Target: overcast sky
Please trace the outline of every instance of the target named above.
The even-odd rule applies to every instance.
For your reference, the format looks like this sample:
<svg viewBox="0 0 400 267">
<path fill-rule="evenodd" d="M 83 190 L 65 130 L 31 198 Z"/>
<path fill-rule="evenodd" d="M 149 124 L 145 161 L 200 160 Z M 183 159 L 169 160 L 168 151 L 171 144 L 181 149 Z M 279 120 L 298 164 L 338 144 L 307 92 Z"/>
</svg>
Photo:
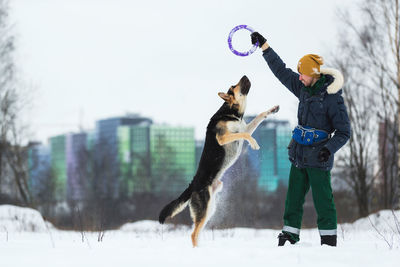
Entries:
<svg viewBox="0 0 400 267">
<path fill-rule="evenodd" d="M 293 1 L 289 0 L 239 1 L 234 0 L 220 1 L 212 0 L 190 1 L 82 0 L 11 0 L 11 20 L 14 24 L 14 31 L 17 42 L 17 62 L 21 78 L 34 89 L 33 108 L 29 115 L 33 139 L 44 141 L 49 137 L 58 134 L 78 131 L 80 122 L 85 129 L 94 128 L 96 120 L 135 112 L 152 118 L 158 123 L 195 127 L 197 139 L 203 138 L 209 119 L 223 102 L 216 94 L 220 91 L 225 91 L 245 74 L 253 82 L 248 98 L 247 114 L 257 114 L 277 104 L 281 106 L 280 112 L 271 118 L 288 120 L 294 125 L 296 121 L 297 99 L 277 81 L 270 71 L 259 50 L 247 57 L 238 57 L 229 50 L 227 42 L 228 34 L 235 25 L 247 24 L 263 34 L 289 67 L 296 69 L 298 59 L 308 53 L 316 53 L 327 58 L 325 67 L 329 67 L 328 55 L 335 49 L 338 26 L 335 11 L 337 7 L 353 8 L 355 0 L 318 1 L 314 0 Z M 236 33 L 233 41 L 238 50 L 246 51 L 251 47 L 249 33 L 244 30 Z"/>
</svg>

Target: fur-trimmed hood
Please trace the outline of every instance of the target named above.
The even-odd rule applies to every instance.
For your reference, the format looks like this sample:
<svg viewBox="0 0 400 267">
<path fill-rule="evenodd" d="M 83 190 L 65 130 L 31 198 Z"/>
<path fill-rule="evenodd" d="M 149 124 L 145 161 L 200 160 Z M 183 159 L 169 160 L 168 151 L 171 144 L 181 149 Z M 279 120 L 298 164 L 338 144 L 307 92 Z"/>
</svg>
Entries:
<svg viewBox="0 0 400 267">
<path fill-rule="evenodd" d="M 320 71 L 320 73 L 327 75 L 331 75 L 334 79 L 332 83 L 327 87 L 327 93 L 329 94 L 333 94 L 337 93 L 340 89 L 342 89 L 344 83 L 344 79 L 342 73 L 338 70 L 331 68 L 321 68 Z"/>
</svg>

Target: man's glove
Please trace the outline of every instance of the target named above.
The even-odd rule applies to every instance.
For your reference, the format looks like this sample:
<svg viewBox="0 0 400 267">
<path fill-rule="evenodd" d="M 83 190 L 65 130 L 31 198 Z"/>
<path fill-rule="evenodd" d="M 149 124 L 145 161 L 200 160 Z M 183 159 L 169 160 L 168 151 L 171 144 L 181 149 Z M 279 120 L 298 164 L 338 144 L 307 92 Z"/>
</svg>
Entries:
<svg viewBox="0 0 400 267">
<path fill-rule="evenodd" d="M 318 157 L 318 161 L 321 162 L 327 162 L 331 154 L 329 150 L 325 147 L 323 147 L 319 152 Z"/>
<path fill-rule="evenodd" d="M 251 41 L 253 45 L 257 43 L 257 41 L 260 48 L 261 48 L 267 40 L 260 34 L 257 32 L 253 32 L 251 35 Z"/>
</svg>

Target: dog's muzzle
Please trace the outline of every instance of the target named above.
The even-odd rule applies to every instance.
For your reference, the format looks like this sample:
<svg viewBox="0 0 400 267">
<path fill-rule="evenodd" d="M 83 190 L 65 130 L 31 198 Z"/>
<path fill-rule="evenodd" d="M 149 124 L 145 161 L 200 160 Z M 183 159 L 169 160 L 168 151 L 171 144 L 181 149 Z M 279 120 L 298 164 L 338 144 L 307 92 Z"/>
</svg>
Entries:
<svg viewBox="0 0 400 267">
<path fill-rule="evenodd" d="M 241 79 L 239 83 L 240 85 L 242 95 L 243 94 L 247 95 L 251 86 L 250 80 L 244 75 Z"/>
</svg>

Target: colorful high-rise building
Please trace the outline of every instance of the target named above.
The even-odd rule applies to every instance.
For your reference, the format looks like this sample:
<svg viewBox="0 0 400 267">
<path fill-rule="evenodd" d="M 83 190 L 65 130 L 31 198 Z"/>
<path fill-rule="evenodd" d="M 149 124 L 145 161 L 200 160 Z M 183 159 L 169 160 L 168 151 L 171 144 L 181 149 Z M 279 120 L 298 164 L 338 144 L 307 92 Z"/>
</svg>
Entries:
<svg viewBox="0 0 400 267">
<path fill-rule="evenodd" d="M 121 175 L 120 172 L 121 170 L 119 162 L 120 150 L 119 146 L 118 129 L 121 126 L 148 125 L 152 123 L 151 119 L 135 115 L 130 115 L 128 116 L 111 118 L 100 120 L 96 122 L 96 140 L 95 144 L 96 166 L 103 168 L 98 171 L 99 175 L 98 179 L 101 184 L 100 186 L 103 197 L 112 198 L 116 198 L 119 196 L 120 188 L 119 184 Z"/>
</svg>

